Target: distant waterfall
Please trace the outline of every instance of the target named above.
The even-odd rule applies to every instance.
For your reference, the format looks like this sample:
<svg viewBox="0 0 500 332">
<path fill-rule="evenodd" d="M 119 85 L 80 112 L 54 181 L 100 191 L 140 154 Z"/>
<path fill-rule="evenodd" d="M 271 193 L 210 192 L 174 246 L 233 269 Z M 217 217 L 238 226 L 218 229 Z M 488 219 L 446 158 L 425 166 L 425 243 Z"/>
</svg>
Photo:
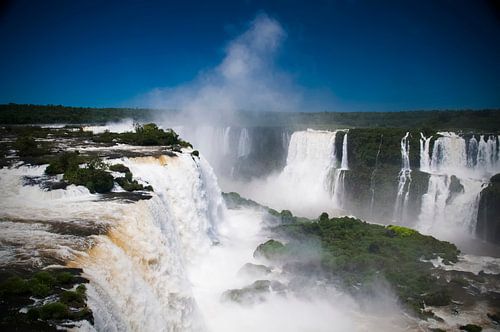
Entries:
<svg viewBox="0 0 500 332">
<path fill-rule="evenodd" d="M 230 152 L 230 140 L 231 126 L 230 128 L 229 126 L 225 128 L 223 132 L 222 147 L 223 155 L 228 155 Z"/>
<path fill-rule="evenodd" d="M 498 140 L 496 136 L 486 136 L 481 135 L 479 141 L 473 136 L 467 140 L 454 133 L 439 133 L 440 137 L 435 140 L 430 161 L 424 160 L 422 156 L 428 155 L 429 141 L 422 134 L 421 145 L 421 170 L 430 174 L 427 192 L 423 195 L 421 209 L 417 225 L 418 230 L 428 233 L 442 232 L 440 233 L 458 232 L 473 233 L 476 225 L 480 193 L 482 189 L 488 182 L 490 177 L 500 171 Z"/>
<path fill-rule="evenodd" d="M 311 207 L 310 211 L 337 209 L 342 208 L 344 192 L 344 182 L 345 172 L 348 168 L 347 139 L 345 134 L 343 146 L 345 151 L 341 159 L 335 150 L 335 143 L 338 132 L 334 131 L 309 130 L 294 132 L 291 136 L 289 144 L 286 165 L 277 180 L 280 186 L 288 189 L 283 189 L 290 198 L 289 204 Z M 290 201 L 297 200 L 296 204 Z"/>
<path fill-rule="evenodd" d="M 250 154 L 251 148 L 251 143 L 249 134 L 247 129 L 246 128 L 242 128 L 240 132 L 240 134 L 238 144 L 238 149 L 237 154 L 239 158 L 245 157 L 246 156 Z"/>
<path fill-rule="evenodd" d="M 383 135 L 381 135 L 380 138 L 379 144 L 375 160 L 375 166 L 371 174 L 370 181 L 371 200 L 370 201 L 370 215 L 373 215 L 373 210 L 375 199 L 375 175 L 377 170 L 379 159 L 379 157 L 381 150 L 383 139 Z"/>
<path fill-rule="evenodd" d="M 421 136 L 420 141 L 420 170 L 424 172 L 429 172 L 430 170 L 430 142 L 432 138 L 432 136 L 428 137 L 428 138 L 423 135 L 423 133 L 420 133 Z"/>
<path fill-rule="evenodd" d="M 340 164 L 340 168 L 336 168 L 334 171 L 334 178 L 333 185 L 331 189 L 332 196 L 333 200 L 333 204 L 335 208 L 344 208 L 345 186 L 344 182 L 345 176 L 345 172 L 349 169 L 348 162 L 348 147 L 347 132 L 343 136 L 342 152 L 342 156 Z M 337 161 L 339 159 L 334 150 Z"/>
<path fill-rule="evenodd" d="M 399 178 L 397 194 L 395 206 L 393 216 L 393 221 L 399 221 L 403 223 L 405 222 L 410 189 L 412 179 L 411 178 L 411 170 L 409 156 L 410 150 L 409 133 L 408 131 L 401 140 L 400 145 L 401 149 L 402 167 L 399 173 Z"/>
</svg>

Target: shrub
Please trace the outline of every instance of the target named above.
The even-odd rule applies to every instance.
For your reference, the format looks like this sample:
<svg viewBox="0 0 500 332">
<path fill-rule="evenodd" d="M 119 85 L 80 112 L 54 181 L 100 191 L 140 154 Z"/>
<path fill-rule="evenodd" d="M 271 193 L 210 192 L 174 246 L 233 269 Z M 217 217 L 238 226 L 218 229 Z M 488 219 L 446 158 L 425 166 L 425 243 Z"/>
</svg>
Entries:
<svg viewBox="0 0 500 332">
<path fill-rule="evenodd" d="M 71 184 L 82 185 L 88 188 L 91 193 L 103 193 L 108 192 L 114 187 L 113 177 L 110 173 L 106 171 L 106 166 L 98 157 L 89 162 L 85 168 L 76 167 L 72 167 L 66 170 L 64 174 L 64 180 Z"/>
<path fill-rule="evenodd" d="M 386 227 L 389 228 L 387 229 L 394 231 L 396 235 L 400 236 L 401 237 L 406 237 L 411 236 L 415 234 L 417 234 L 418 233 L 414 230 L 406 227 L 393 225 L 390 225 Z"/>
<path fill-rule="evenodd" d="M 264 243 L 259 245 L 256 249 L 254 253 L 254 257 L 258 257 L 260 256 L 269 259 L 275 259 L 279 258 L 285 254 L 286 252 L 286 248 L 281 242 L 271 239 Z"/>
<path fill-rule="evenodd" d="M 85 305 L 85 298 L 86 300 L 85 294 L 78 291 L 63 291 L 65 292 L 61 293 L 60 298 L 61 302 L 69 306 L 74 307 L 81 307 Z"/>
<path fill-rule="evenodd" d="M 64 173 L 69 169 L 73 168 L 77 168 L 79 164 L 83 162 L 78 152 L 63 152 L 57 156 L 57 158 L 52 161 L 48 166 L 45 171 L 46 174 L 51 175 L 60 174 Z"/>
<path fill-rule="evenodd" d="M 2 283 L 0 285 L 0 295 L 9 295 L 22 294 L 29 293 L 30 290 L 27 282 L 19 277 L 15 276 L 9 278 Z"/>
<path fill-rule="evenodd" d="M 129 173 L 130 171 L 130 169 L 124 165 L 122 164 L 114 164 L 110 166 L 109 165 L 109 170 L 111 171 L 123 173 Z"/>
<path fill-rule="evenodd" d="M 125 177 L 119 177 L 115 179 L 118 184 L 125 190 L 129 192 L 134 191 L 140 190 L 153 191 L 153 188 L 150 186 L 144 186 L 136 181 L 137 180 L 133 180 L 133 177 L 132 172 L 128 171 L 125 173 Z"/>
<path fill-rule="evenodd" d="M 98 169 L 82 168 L 68 170 L 64 175 L 64 180 L 72 184 L 78 185 L 82 185 L 88 188 L 91 193 L 103 193 L 108 192 L 114 187 L 113 177 L 110 173 L 103 170 Z"/>
<path fill-rule="evenodd" d="M 74 276 L 70 273 L 65 271 L 56 274 L 56 279 L 59 284 L 66 284 L 70 283 L 74 280 Z"/>
<path fill-rule="evenodd" d="M 39 312 L 40 318 L 44 320 L 55 319 L 61 319 L 68 318 L 70 317 L 70 313 L 67 305 L 64 304 L 60 302 L 53 302 L 44 305 L 40 307 Z"/>
<path fill-rule="evenodd" d="M 20 157 L 38 157 L 49 153 L 49 150 L 41 144 L 36 142 L 35 139 L 29 136 L 21 136 L 17 138 L 17 139 L 14 145 L 15 149 L 17 150 Z"/>
</svg>

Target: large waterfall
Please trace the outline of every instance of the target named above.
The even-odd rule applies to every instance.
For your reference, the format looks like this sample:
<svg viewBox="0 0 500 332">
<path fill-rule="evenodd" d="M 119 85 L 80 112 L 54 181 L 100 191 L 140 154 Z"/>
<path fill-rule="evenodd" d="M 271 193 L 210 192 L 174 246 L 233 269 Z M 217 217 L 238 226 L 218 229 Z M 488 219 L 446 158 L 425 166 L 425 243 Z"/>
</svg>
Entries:
<svg viewBox="0 0 500 332">
<path fill-rule="evenodd" d="M 396 201 L 394 211 L 393 220 L 398 221 L 404 223 L 407 216 L 407 209 L 409 197 L 411 182 L 411 171 L 409 155 L 410 153 L 409 133 L 408 131 L 401 140 L 401 152 L 402 166 L 399 174 L 399 178 Z"/>
<path fill-rule="evenodd" d="M 455 232 L 473 233 L 475 229 L 480 193 L 493 174 L 500 172 L 499 156 L 496 136 L 480 136 L 479 141 L 474 137 L 467 139 L 454 133 L 439 133 L 440 137 L 435 140 L 432 152 L 430 152 L 430 139 L 422 135 L 420 143 L 421 149 L 420 159 L 421 171 L 429 173 L 430 177 L 427 191 L 422 198 L 422 204 L 417 226 L 420 231 L 435 234 L 449 234 Z"/>
<path fill-rule="evenodd" d="M 188 152 L 173 156 L 144 157 L 116 160 L 128 166 L 135 177 L 153 186 L 155 191 L 151 200 L 141 200 L 135 203 L 101 200 L 98 195 L 91 195 L 86 188 L 71 186 L 64 190 L 43 191 L 39 186 L 23 186 L 23 180 L 26 175 L 41 177 L 45 167 L 10 169 L 3 170 L 0 178 L 3 186 L 2 210 L 1 215 L 2 219 L 27 220 L 12 223 L 9 234 L 5 235 L 10 243 L 15 233 L 21 242 L 34 243 L 35 247 L 23 246 L 33 263 L 48 256 L 52 260 L 69 261 L 68 266 L 83 268 L 84 276 L 90 280 L 88 288 L 88 303 L 94 314 L 95 328 L 100 331 L 192 331 L 203 330 L 204 326 L 188 278 L 188 270 L 213 244 L 218 242 L 218 225 L 224 220 L 225 208 L 218 184 L 210 166 L 203 158 L 192 157 Z M 92 229 L 106 228 L 106 232 L 89 238 L 54 234 L 39 226 L 40 222 L 48 227 L 60 227 L 66 223 L 69 228 L 76 222 Z M 32 231 L 22 229 L 32 227 L 40 233 L 40 244 L 34 240 Z M 44 251 L 38 259 L 30 250 Z"/>
</svg>

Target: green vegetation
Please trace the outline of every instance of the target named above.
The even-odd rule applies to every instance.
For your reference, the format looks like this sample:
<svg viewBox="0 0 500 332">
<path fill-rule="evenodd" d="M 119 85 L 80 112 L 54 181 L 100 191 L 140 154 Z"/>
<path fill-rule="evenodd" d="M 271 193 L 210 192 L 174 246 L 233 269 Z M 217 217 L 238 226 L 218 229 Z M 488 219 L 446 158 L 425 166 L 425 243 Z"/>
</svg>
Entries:
<svg viewBox="0 0 500 332">
<path fill-rule="evenodd" d="M 39 271 L 22 277 L 16 274 L 8 276 L 2 274 L 2 280 L 0 284 L 0 304 L 2 308 L 0 315 L 0 330 L 52 330 L 51 326 L 56 326 L 58 321 L 86 319 L 92 321 L 92 312 L 86 307 L 86 287 L 81 282 L 86 281 L 79 276 L 81 270 L 70 269 L 66 270 L 57 270 L 53 269 Z M 20 312 L 21 307 L 30 308 L 26 314 Z M 76 291 L 65 290 L 76 286 Z M 44 301 L 34 301 L 33 298 L 39 299 Z"/>
<path fill-rule="evenodd" d="M 460 326 L 460 330 L 463 330 L 469 332 L 481 332 L 483 328 L 477 325 L 472 324 L 468 324 L 466 325 Z"/>
<path fill-rule="evenodd" d="M 270 260 L 277 259 L 278 259 L 283 256 L 286 252 L 285 247 L 281 242 L 271 239 L 264 243 L 259 245 L 256 249 L 254 253 L 254 257 L 258 258 L 259 257 L 263 257 Z"/>
<path fill-rule="evenodd" d="M 389 282 L 402 302 L 419 312 L 423 304 L 437 306 L 448 305 L 451 300 L 447 282 L 434 276 L 432 272 L 433 265 L 425 261 L 440 256 L 445 263 L 457 261 L 458 250 L 453 244 L 437 240 L 430 236 L 425 236 L 413 230 L 404 227 L 369 224 L 360 220 L 346 217 L 329 219 L 326 214 L 322 214 L 318 221 L 300 222 L 280 225 L 274 229 L 278 233 L 291 239 L 286 245 L 272 239 L 258 246 L 255 253 L 271 260 L 293 263 L 310 243 L 322 243 L 318 259 L 325 272 L 333 280 L 337 280 L 345 287 L 354 291 L 370 291 L 382 279 Z"/>
<path fill-rule="evenodd" d="M 70 273 L 66 272 L 57 272 L 41 271 L 34 274 L 31 278 L 27 279 L 20 278 L 19 276 L 12 276 L 8 278 L 0 284 L 0 297 L 15 295 L 28 295 L 38 297 L 44 297 L 48 295 L 53 291 L 54 287 L 66 285 L 70 284 L 73 280 L 74 276 Z"/>
<path fill-rule="evenodd" d="M 148 185 L 149 186 L 144 186 L 137 181 L 133 180 L 133 176 L 131 172 L 127 170 L 124 177 L 119 177 L 115 179 L 118 184 L 125 190 L 130 192 L 133 191 L 144 190 L 149 191 L 153 191 L 153 190 L 152 186 Z"/>
<path fill-rule="evenodd" d="M 254 201 L 249 199 L 246 199 L 242 197 L 237 193 L 235 192 L 231 192 L 227 193 L 223 192 L 222 195 L 225 201 L 228 208 L 233 209 L 241 207 L 261 208 L 262 206 Z"/>
<path fill-rule="evenodd" d="M 50 150 L 45 147 L 41 144 L 36 142 L 32 137 L 25 136 L 21 136 L 16 139 L 15 147 L 20 157 L 27 157 L 29 156 L 34 157 L 38 157 L 50 153 Z"/>
<path fill-rule="evenodd" d="M 65 173 L 67 170 L 78 168 L 81 163 L 86 161 L 80 156 L 78 152 L 64 152 L 56 156 L 56 157 L 51 161 L 44 172 L 48 175 L 53 175 Z"/>
<path fill-rule="evenodd" d="M 213 120 L 224 125 L 240 125 L 248 127 L 258 126 L 267 127 L 297 127 L 297 129 L 313 128 L 320 129 L 351 128 L 357 127 L 362 128 L 406 128 L 425 127 L 437 130 L 476 130 L 497 132 L 500 127 L 500 109 L 487 109 L 485 110 L 438 110 L 394 112 L 319 112 L 315 113 L 305 112 L 238 112 L 232 119 L 222 118 Z M 176 111 L 126 108 L 85 108 L 56 105 L 44 105 L 14 104 L 0 104 L 0 124 L 9 124 L 65 123 L 71 124 L 102 123 L 128 118 L 138 121 L 151 121 L 156 113 L 169 113 L 175 115 Z"/>
<path fill-rule="evenodd" d="M 129 173 L 130 171 L 130 169 L 122 164 L 114 164 L 109 166 L 109 170 L 115 172 L 125 173 Z"/>
<path fill-rule="evenodd" d="M 153 191 L 152 186 L 144 186 L 136 180 L 133 180 L 133 176 L 129 168 L 121 164 L 115 164 L 108 167 L 101 159 L 97 158 L 92 159 L 81 157 L 78 152 L 63 152 L 53 159 L 44 172 L 49 175 L 54 175 L 63 173 L 63 180 L 69 184 L 80 185 L 87 187 L 91 193 L 107 193 L 114 187 L 114 180 L 125 190 L 130 192 L 140 190 Z M 123 177 L 117 177 L 115 180 L 108 169 L 116 172 L 125 173 Z M 87 165 L 83 168 L 79 165 L 87 161 Z"/>
<path fill-rule="evenodd" d="M 192 147 L 191 144 L 180 139 L 177 133 L 170 129 L 165 130 L 161 129 L 154 123 L 150 123 L 142 125 L 136 124 L 134 132 L 117 133 L 105 132 L 104 133 L 95 135 L 93 139 L 95 142 L 106 143 L 116 142 L 126 144 L 144 146 L 155 146 L 159 145 L 164 146 L 168 146 L 179 145 L 183 147 Z"/>
<path fill-rule="evenodd" d="M 75 124 L 90 123 L 104 123 L 110 121 L 118 121 L 127 118 L 138 120 L 147 120 L 152 118 L 152 111 L 146 109 L 124 108 L 93 108 L 71 107 L 59 105 L 45 105 L 15 104 L 8 104 L 0 105 L 0 123 L 5 124 L 30 124 L 61 123 Z"/>
<path fill-rule="evenodd" d="M 66 170 L 63 177 L 65 181 L 71 184 L 84 186 L 88 188 L 91 193 L 105 193 L 110 191 L 114 185 L 113 177 L 110 173 L 106 171 L 107 167 L 100 159 L 96 158 L 88 163 L 86 167 L 82 168 L 78 167 L 72 167 Z"/>
<path fill-rule="evenodd" d="M 395 231 L 394 232 L 396 236 L 405 237 L 411 236 L 417 234 L 418 232 L 412 229 L 406 227 L 393 225 L 390 225 L 386 227 L 386 228 L 391 231 Z"/>
<path fill-rule="evenodd" d="M 348 150 L 350 172 L 345 173 L 346 201 L 350 204 L 347 208 L 357 211 L 362 216 L 368 216 L 383 220 L 392 219 L 393 205 L 397 195 L 397 180 L 401 167 L 401 140 L 405 135 L 407 130 L 400 128 L 366 128 L 364 129 L 350 129 L 348 135 L 349 139 Z M 409 137 L 410 147 L 409 157 L 412 170 L 411 175 L 412 179 L 409 196 L 408 213 L 413 216 L 419 214 L 421 197 L 427 190 L 429 174 L 418 171 L 420 164 L 420 150 L 419 146 L 420 132 L 429 137 L 437 138 L 437 134 L 428 128 L 411 129 Z M 374 194 L 377 198 L 372 209 L 371 205 L 371 198 Z M 337 137 L 336 144 L 342 144 L 342 140 Z M 341 146 L 336 148 L 341 149 Z"/>
</svg>

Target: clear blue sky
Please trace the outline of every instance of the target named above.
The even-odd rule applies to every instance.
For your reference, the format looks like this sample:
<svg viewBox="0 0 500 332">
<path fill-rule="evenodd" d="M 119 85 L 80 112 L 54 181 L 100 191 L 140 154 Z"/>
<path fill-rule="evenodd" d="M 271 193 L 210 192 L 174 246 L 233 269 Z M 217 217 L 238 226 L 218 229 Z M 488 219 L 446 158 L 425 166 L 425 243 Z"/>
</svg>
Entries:
<svg viewBox="0 0 500 332">
<path fill-rule="evenodd" d="M 0 103 L 12 102 L 85 106 L 128 106 L 138 96 L 159 87 L 173 87 L 191 81 L 200 73 L 216 66 L 222 61 L 227 44 L 244 31 L 257 14 L 265 13 L 278 22 L 287 34 L 274 65 L 291 76 L 296 84 L 308 91 L 318 91 L 335 99 L 335 106 L 331 103 L 332 98 L 318 99 L 313 110 L 366 111 L 449 108 L 477 108 L 500 107 L 500 15 L 498 1 L 469 0 L 365 1 L 361 0 L 339 1 L 179 1 L 118 1 L 68 0 L 46 1 L 2 1 L 0 19 Z"/>
</svg>

